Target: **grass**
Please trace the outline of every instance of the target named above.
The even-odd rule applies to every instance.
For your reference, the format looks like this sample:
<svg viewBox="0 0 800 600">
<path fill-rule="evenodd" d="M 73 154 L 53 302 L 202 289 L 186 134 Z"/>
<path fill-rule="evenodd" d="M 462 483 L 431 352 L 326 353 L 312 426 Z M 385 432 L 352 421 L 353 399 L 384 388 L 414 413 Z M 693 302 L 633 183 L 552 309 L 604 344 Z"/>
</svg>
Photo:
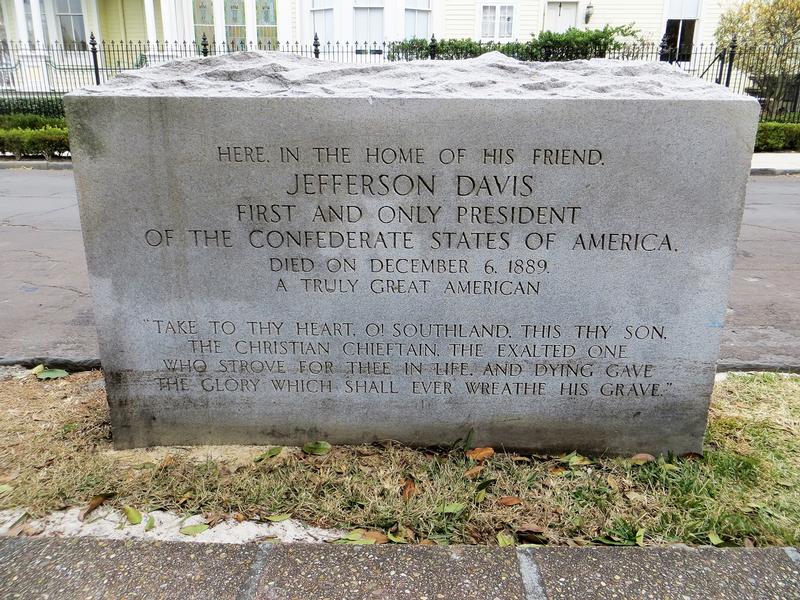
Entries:
<svg viewBox="0 0 800 600">
<path fill-rule="evenodd" d="M 623 458 L 531 457 L 499 452 L 481 461 L 470 460 L 463 450 L 416 450 L 393 444 L 336 447 L 324 456 L 310 456 L 295 448 L 284 448 L 277 456 L 254 462 L 268 447 L 174 447 L 113 451 L 104 392 L 96 386 L 99 372 L 74 374 L 66 379 L 42 382 L 32 377 L 0 381 L 0 490 L 0 508 L 24 507 L 35 517 L 63 507 L 86 505 L 95 494 L 114 494 L 108 502 L 118 507 L 129 505 L 142 510 L 166 509 L 189 515 L 201 513 L 212 523 L 225 516 L 254 519 L 285 513 L 310 524 L 326 527 L 378 529 L 414 542 L 498 544 L 498 534 L 507 534 L 518 543 L 647 545 L 672 543 L 762 546 L 800 544 L 800 377 L 771 374 L 732 375 L 715 387 L 703 456 L 669 457 L 640 465 Z"/>
</svg>

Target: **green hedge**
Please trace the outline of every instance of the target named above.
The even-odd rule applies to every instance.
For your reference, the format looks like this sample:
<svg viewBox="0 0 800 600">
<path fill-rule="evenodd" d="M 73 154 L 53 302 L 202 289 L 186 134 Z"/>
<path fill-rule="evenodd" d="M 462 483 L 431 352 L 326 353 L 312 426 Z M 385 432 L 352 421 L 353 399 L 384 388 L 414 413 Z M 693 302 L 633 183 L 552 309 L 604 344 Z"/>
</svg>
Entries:
<svg viewBox="0 0 800 600">
<path fill-rule="evenodd" d="M 521 60 L 536 61 L 557 61 L 596 58 L 604 56 L 611 50 L 621 47 L 623 38 L 636 35 L 636 30 L 631 26 L 611 27 L 607 26 L 602 29 L 590 30 L 581 30 L 573 28 L 561 33 L 545 31 L 525 42 L 481 42 L 470 39 L 445 39 L 437 41 L 433 48 L 429 40 L 416 38 L 390 44 L 387 53 L 388 60 L 409 60 L 429 58 L 432 50 L 436 59 L 459 59 L 476 57 L 491 51 L 497 51 Z"/>
<path fill-rule="evenodd" d="M 0 97 L 0 115 L 7 115 L 17 113 L 27 113 L 50 117 L 64 117 L 63 101 L 61 97 L 52 95 L 44 96 L 26 96 L 14 95 Z"/>
<path fill-rule="evenodd" d="M 36 114 L 11 114 L 7 115 L 0 115 L 0 129 L 40 129 L 46 127 L 51 127 L 66 128 L 66 120 L 62 117 L 53 117 L 43 116 Z"/>
<path fill-rule="evenodd" d="M 56 127 L 47 127 L 39 129 L 26 129 L 20 128 L 0 129 L 0 153 L 12 153 L 18 160 L 24 157 L 42 156 L 48 160 L 69 151 L 68 132 L 66 128 Z"/>
<path fill-rule="evenodd" d="M 755 147 L 756 152 L 770 152 L 796 150 L 800 150 L 800 123 L 767 122 L 763 122 L 759 124 Z"/>
</svg>

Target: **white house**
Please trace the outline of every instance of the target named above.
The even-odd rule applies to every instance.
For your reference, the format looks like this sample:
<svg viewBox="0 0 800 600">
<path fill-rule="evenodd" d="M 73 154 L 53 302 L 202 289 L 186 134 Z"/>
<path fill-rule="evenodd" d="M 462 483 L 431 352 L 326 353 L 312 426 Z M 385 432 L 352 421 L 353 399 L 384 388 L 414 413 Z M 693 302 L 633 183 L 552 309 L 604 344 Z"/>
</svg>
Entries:
<svg viewBox="0 0 800 600">
<path fill-rule="evenodd" d="M 265 44 L 269 41 L 311 43 L 315 32 L 323 42 L 373 42 L 394 41 L 410 37 L 467 38 L 486 40 L 523 40 L 543 30 L 563 31 L 570 27 L 585 28 L 633 24 L 650 40 L 657 42 L 666 34 L 680 44 L 711 42 L 721 13 L 737 0 L 576 0 L 567 2 L 544 0 L 0 0 L 0 41 L 40 42 L 86 42 L 90 31 L 100 40 L 153 41 L 192 41 L 206 34 L 208 39 L 216 42 Z"/>
</svg>

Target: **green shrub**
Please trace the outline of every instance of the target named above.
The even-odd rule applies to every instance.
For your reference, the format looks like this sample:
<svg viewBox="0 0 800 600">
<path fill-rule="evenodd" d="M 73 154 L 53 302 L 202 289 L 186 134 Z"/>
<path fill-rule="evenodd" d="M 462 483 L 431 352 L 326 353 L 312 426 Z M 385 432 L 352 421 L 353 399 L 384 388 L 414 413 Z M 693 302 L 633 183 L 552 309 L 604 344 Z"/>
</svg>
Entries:
<svg viewBox="0 0 800 600">
<path fill-rule="evenodd" d="M 557 33 L 545 31 L 525 42 L 514 41 L 505 43 L 476 41 L 471 39 L 445 39 L 437 41 L 435 52 L 435 59 L 459 59 L 476 57 L 491 51 L 497 51 L 521 60 L 536 61 L 560 61 L 603 57 L 611 50 L 621 48 L 623 38 L 634 36 L 636 32 L 632 26 L 611 27 L 607 26 L 602 29 L 590 30 L 581 30 L 572 28 L 562 33 Z M 414 38 L 390 44 L 387 54 L 388 60 L 409 60 L 429 58 L 432 46 L 428 40 Z"/>
<path fill-rule="evenodd" d="M 800 123 L 767 122 L 763 122 L 759 124 L 756 140 L 755 150 L 760 152 L 800 150 Z"/>
<path fill-rule="evenodd" d="M 0 115 L 0 129 L 12 129 L 16 128 L 23 129 L 40 129 L 46 127 L 53 127 L 66 128 L 66 120 L 62 117 L 51 117 L 25 113 L 15 113 L 17 114 Z"/>
<path fill-rule="evenodd" d="M 19 160 L 26 156 L 42 156 L 48 160 L 69 150 L 68 133 L 66 128 L 49 127 L 38 129 L 24 129 L 20 128 L 0 129 L 0 153 L 10 152 Z"/>
<path fill-rule="evenodd" d="M 0 115 L 5 115 L 19 113 L 35 114 L 48 117 L 64 117 L 63 102 L 61 97 L 51 96 L 25 96 L 15 95 L 0 97 Z"/>
</svg>

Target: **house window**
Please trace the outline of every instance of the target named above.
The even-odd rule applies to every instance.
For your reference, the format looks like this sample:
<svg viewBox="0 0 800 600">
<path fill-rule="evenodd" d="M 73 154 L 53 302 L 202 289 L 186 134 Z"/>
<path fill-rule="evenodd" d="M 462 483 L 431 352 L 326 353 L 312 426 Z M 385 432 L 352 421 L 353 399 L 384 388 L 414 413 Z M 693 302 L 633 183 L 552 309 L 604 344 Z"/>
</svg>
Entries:
<svg viewBox="0 0 800 600">
<path fill-rule="evenodd" d="M 200 44 L 202 39 L 204 33 L 209 43 L 213 43 L 215 37 L 214 33 L 213 14 L 211 0 L 193 0 L 194 29 L 195 43 Z"/>
<path fill-rule="evenodd" d="M 59 25 L 61 40 L 65 47 L 73 47 L 77 45 L 86 46 L 86 38 L 81 4 L 81 0 L 55 0 L 55 7 L 56 23 Z M 43 23 L 43 29 L 47 37 L 46 27 Z M 42 14 L 44 17 L 44 11 L 42 10 Z"/>
<path fill-rule="evenodd" d="M 312 0 L 311 10 L 314 32 L 319 38 L 321 42 L 334 42 L 333 12 L 333 0 Z"/>
<path fill-rule="evenodd" d="M 481 38 L 487 39 L 508 38 L 512 38 L 513 24 L 513 5 L 483 5 L 481 9 Z"/>
<path fill-rule="evenodd" d="M 354 0 L 354 37 L 356 42 L 380 43 L 383 42 L 383 0 Z"/>
<path fill-rule="evenodd" d="M 244 0 L 224 0 L 225 30 L 226 40 L 229 46 L 234 46 L 244 48 L 246 43 L 245 11 Z"/>
<path fill-rule="evenodd" d="M 696 25 L 699 18 L 700 0 L 666 0 L 666 19 L 664 40 L 667 48 L 661 53 L 660 60 L 679 61 L 691 61 L 692 49 Z"/>
<path fill-rule="evenodd" d="M 275 48 L 277 44 L 277 30 L 275 4 L 275 0 L 256 0 L 256 29 L 258 45 L 262 48 Z"/>
<path fill-rule="evenodd" d="M 665 35 L 664 39 L 666 46 L 660 57 L 662 61 L 690 61 L 692 53 L 695 28 L 697 19 L 667 19 Z"/>
<path fill-rule="evenodd" d="M 567 31 L 568 29 L 576 27 L 577 23 L 578 7 L 578 2 L 548 2 L 547 5 L 545 19 L 545 30 L 557 33 L 562 33 Z"/>
<path fill-rule="evenodd" d="M 430 20 L 430 0 L 406 0 L 405 19 L 405 38 L 408 39 L 414 38 L 427 39 L 430 34 L 429 26 Z"/>
</svg>

